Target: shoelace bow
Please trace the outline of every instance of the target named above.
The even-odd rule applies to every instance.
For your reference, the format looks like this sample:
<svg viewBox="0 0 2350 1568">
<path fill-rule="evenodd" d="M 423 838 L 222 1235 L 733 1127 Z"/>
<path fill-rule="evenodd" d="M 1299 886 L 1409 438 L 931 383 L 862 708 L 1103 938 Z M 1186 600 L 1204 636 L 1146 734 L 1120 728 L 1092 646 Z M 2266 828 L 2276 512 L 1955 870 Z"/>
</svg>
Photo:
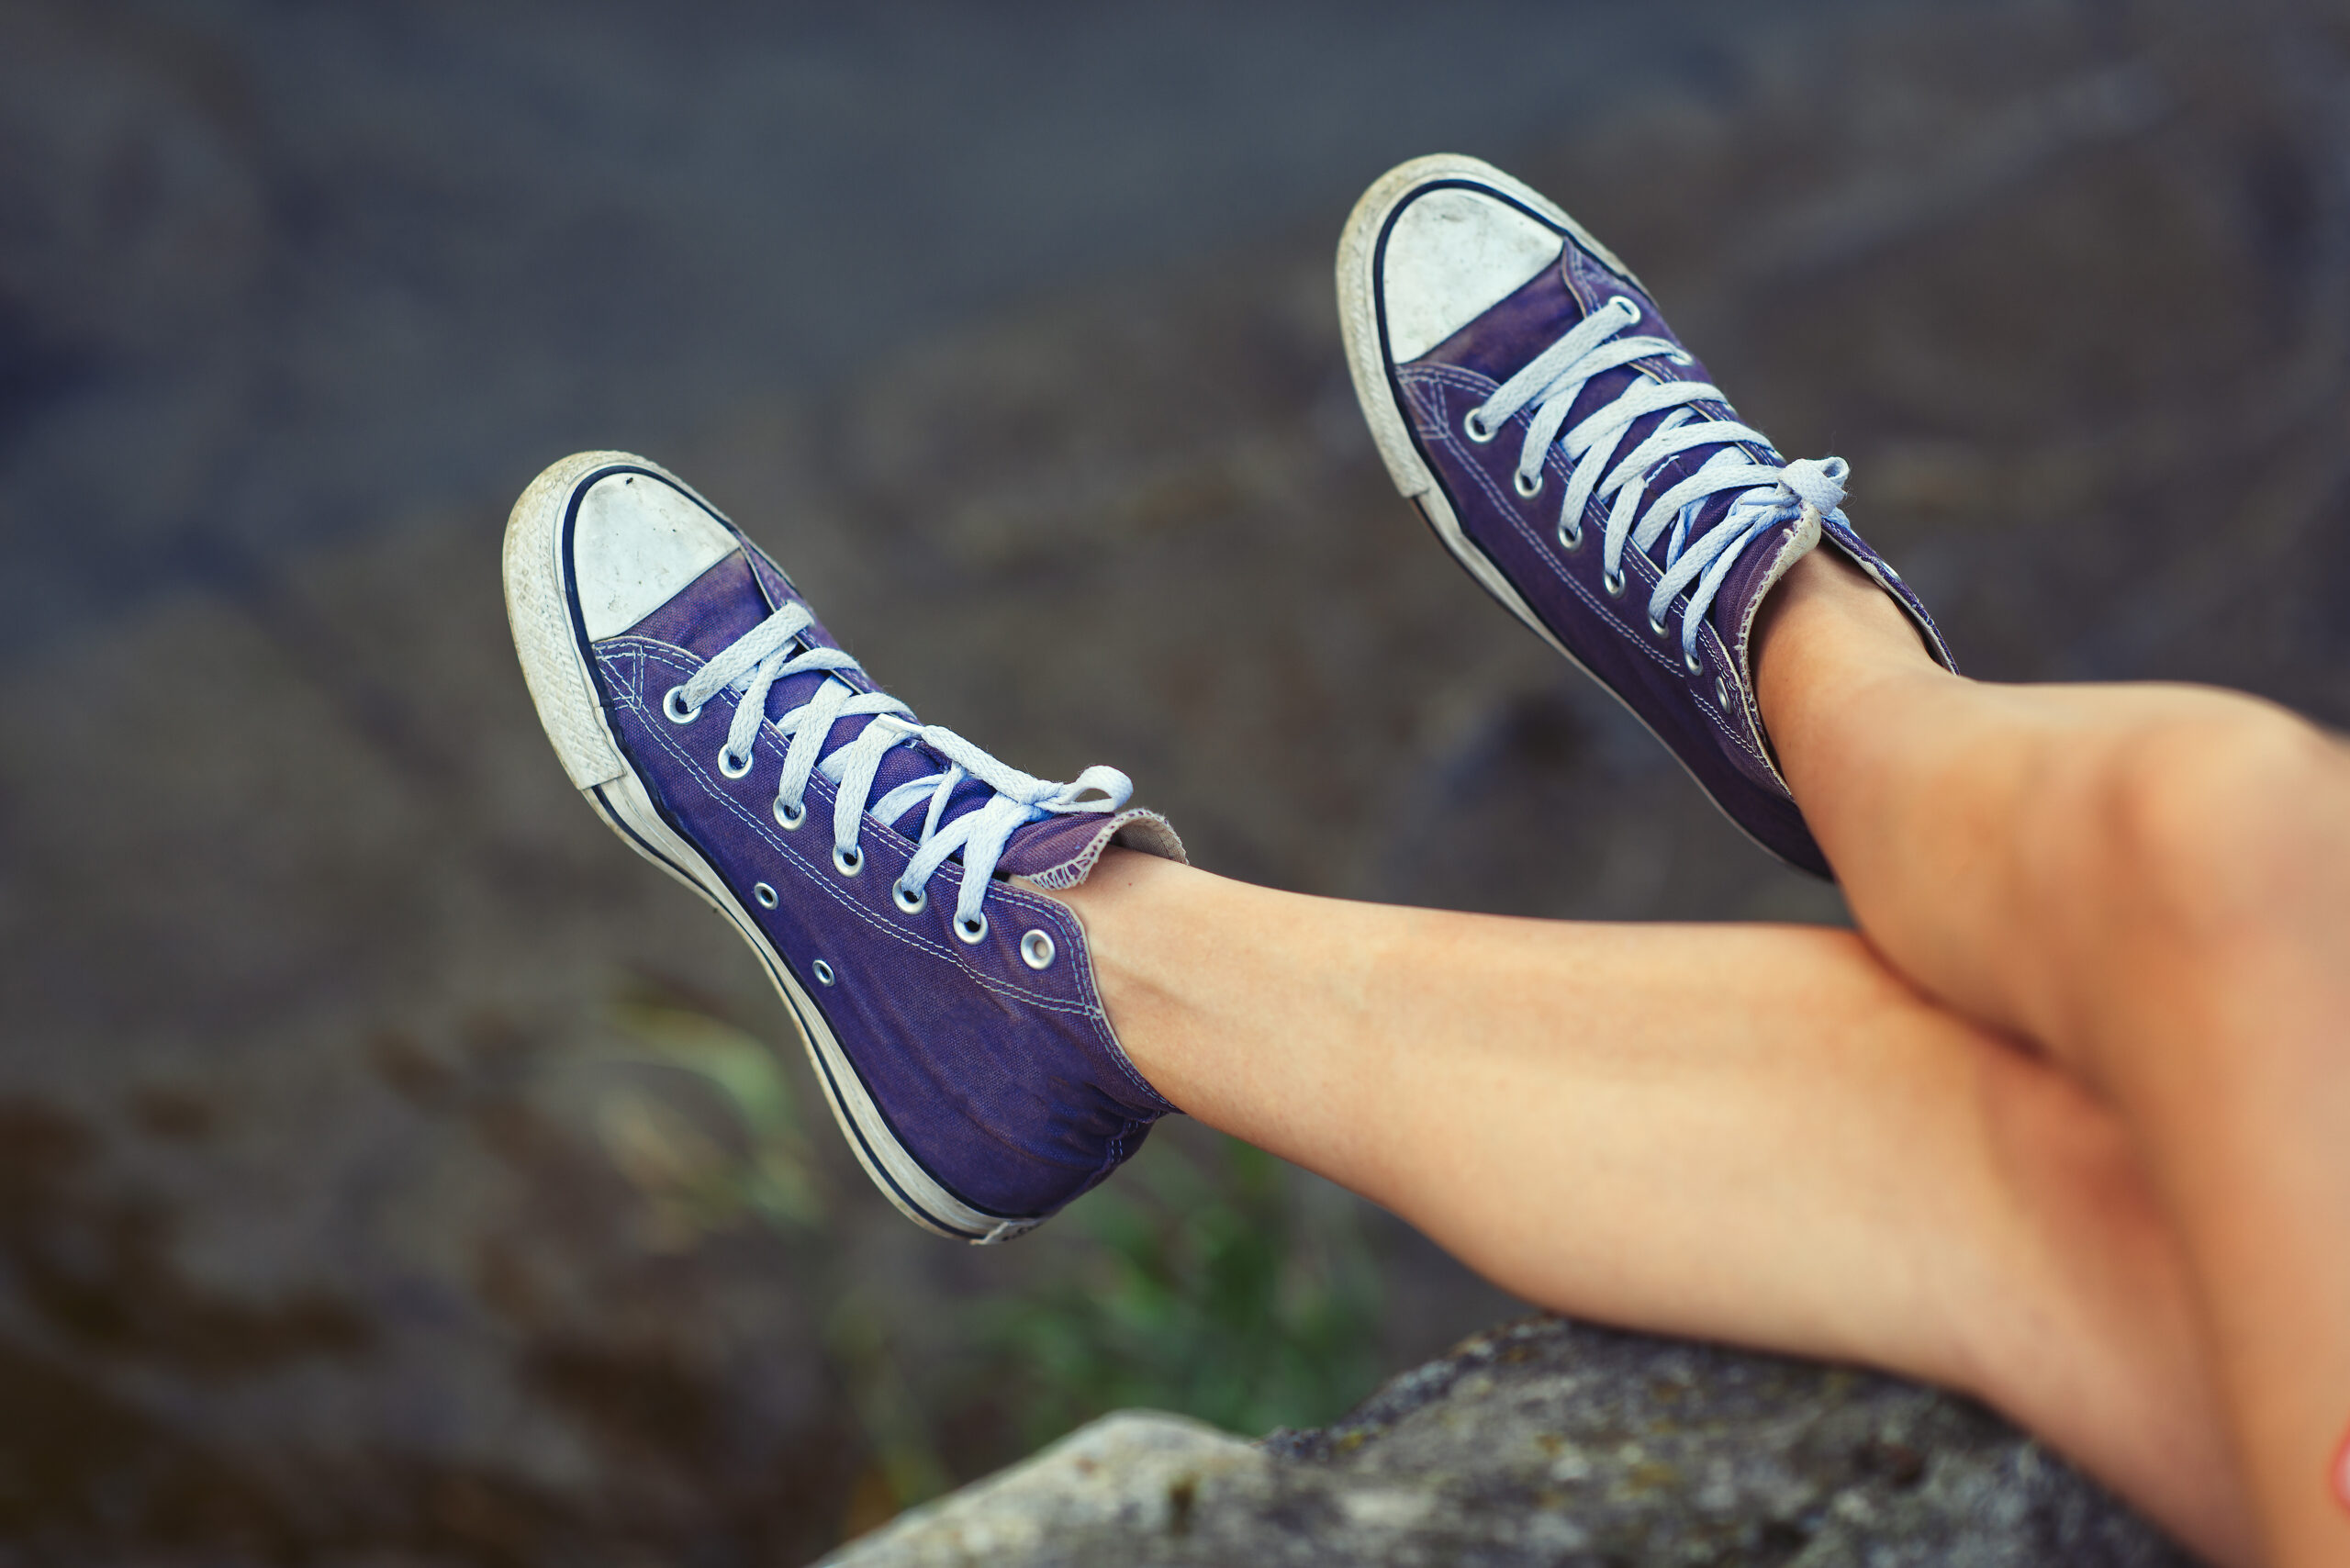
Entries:
<svg viewBox="0 0 2350 1568">
<path fill-rule="evenodd" d="M 1808 502 L 1824 517 L 1843 521 L 1841 506 L 1850 465 L 1839 457 L 1767 465 L 1730 444 L 1640 509 L 1650 474 L 1663 460 L 1698 446 L 1748 442 L 1776 457 L 1766 437 L 1736 420 L 1703 417 L 1691 404 L 1728 399 L 1706 382 L 1639 380 L 1572 428 L 1563 427 L 1590 377 L 1653 355 L 1689 364 L 1687 353 L 1661 336 L 1617 336 L 1641 316 L 1631 298 L 1619 294 L 1572 329 L 1469 413 L 1464 427 L 1472 441 L 1489 442 L 1520 409 L 1534 406 L 1515 476 L 1518 494 L 1530 498 L 1540 490 L 1547 454 L 1555 442 L 1572 465 L 1557 532 L 1569 550 L 1582 544 L 1583 514 L 1591 500 L 1613 498 L 1603 537 L 1603 585 L 1613 594 L 1624 588 L 1623 555 L 1628 545 L 1649 554 L 1672 528 L 1660 561 L 1664 569 L 1647 604 L 1651 630 L 1662 633 L 1672 600 L 1687 589 L 1681 640 L 1684 663 L 1695 669 L 1696 638 L 1706 612 L 1745 547 Z M 1740 490 L 1715 525 L 1693 542 L 1689 530 L 1708 497 Z M 1669 409 L 1644 439 L 1617 459 L 1616 451 L 1635 421 Z"/>
<path fill-rule="evenodd" d="M 863 858 L 857 840 L 861 817 L 890 825 L 927 800 L 916 852 L 893 889 L 902 908 L 920 909 L 930 876 L 958 851 L 964 867 L 956 915 L 957 928 L 972 941 L 986 930 L 981 902 L 994 868 L 1014 830 L 1045 815 L 1113 812 L 1131 797 L 1132 781 L 1119 770 L 1096 764 L 1067 784 L 1044 780 L 1011 767 L 946 728 L 918 723 L 908 706 L 883 692 L 859 693 L 839 679 L 825 679 L 810 700 L 775 720 L 772 727 L 789 741 L 776 799 L 776 814 L 791 826 L 805 816 L 804 795 L 811 774 L 820 771 L 837 787 L 833 823 L 835 863 L 852 870 Z M 854 656 L 834 647 L 794 645 L 814 619 L 804 603 L 789 603 L 726 648 L 664 700 L 670 717 L 684 722 L 721 689 L 733 689 L 742 696 L 719 759 L 722 771 L 737 778 L 747 771 L 770 688 L 778 680 L 805 673 L 862 670 Z M 948 764 L 943 770 L 900 785 L 868 806 L 867 799 L 888 752 L 910 742 L 927 746 Z M 947 822 L 941 822 L 956 789 L 967 777 L 993 790 L 993 798 Z M 871 720 L 856 736 L 820 758 L 819 751 L 836 721 L 859 716 Z"/>
</svg>

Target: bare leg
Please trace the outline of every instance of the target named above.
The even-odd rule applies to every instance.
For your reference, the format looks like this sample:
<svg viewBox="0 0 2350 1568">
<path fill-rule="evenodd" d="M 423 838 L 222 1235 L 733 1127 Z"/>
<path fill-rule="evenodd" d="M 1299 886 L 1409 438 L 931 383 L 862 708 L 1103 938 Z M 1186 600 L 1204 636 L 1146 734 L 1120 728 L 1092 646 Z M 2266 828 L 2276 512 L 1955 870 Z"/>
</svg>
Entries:
<svg viewBox="0 0 2350 1568">
<path fill-rule="evenodd" d="M 1614 1322 L 1886 1367 L 1976 1393 L 2063 1448 L 2205 1552 L 2248 1562 L 2249 1518 L 2228 1469 L 2177 1254 L 2113 1118 L 2072 1081 L 1923 1002 L 1850 934 L 1803 928 L 1581 925 L 1350 904 L 1260 890 L 1148 857 L 1113 853 L 1085 886 L 1060 895 L 1082 915 L 1109 1011 L 1139 1070 L 1185 1111 L 1383 1203 L 1508 1290 L 1559 1309 Z"/>
<path fill-rule="evenodd" d="M 1766 720 L 1796 793 L 1872 942 L 1924 991 L 1992 1026 L 2034 1041 L 2117 1112 L 2179 1244 L 2271 1560 L 2290 1565 L 2350 1562 L 2350 1512 L 2330 1495 L 2328 1467 L 2350 1419 L 2350 753 L 2283 711 L 2232 694 L 2180 687 L 2000 688 L 1963 681 L 1931 666 L 1897 610 L 1855 572 L 1819 554 L 1802 562 L 1767 606 L 1759 684 Z"/>
</svg>

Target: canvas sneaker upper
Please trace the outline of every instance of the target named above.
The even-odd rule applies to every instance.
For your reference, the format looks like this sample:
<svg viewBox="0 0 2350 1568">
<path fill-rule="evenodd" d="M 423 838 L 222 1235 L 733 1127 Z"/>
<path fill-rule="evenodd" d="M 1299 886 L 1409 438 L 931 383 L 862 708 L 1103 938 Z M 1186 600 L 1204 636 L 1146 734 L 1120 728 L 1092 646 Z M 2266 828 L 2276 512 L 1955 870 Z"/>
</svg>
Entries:
<svg viewBox="0 0 2350 1568">
<path fill-rule="evenodd" d="M 656 466 L 623 454 L 586 454 L 554 465 L 518 503 L 508 538 L 508 593 L 517 642 L 541 716 L 575 780 L 623 838 L 710 899 L 752 944 L 792 1011 L 845 1134 L 884 1193 L 921 1224 L 973 1240 L 997 1240 L 1028 1227 L 1109 1173 L 1171 1107 L 1138 1075 L 1119 1046 L 1095 989 L 1083 930 L 1067 907 L 1010 879 L 1054 890 L 1080 884 L 1113 841 L 1181 860 L 1181 847 L 1163 818 L 1126 807 L 1132 786 L 1116 769 L 1097 767 L 1063 784 L 1021 773 L 951 731 L 922 723 L 840 647 L 783 571 L 696 493 Z"/>
<path fill-rule="evenodd" d="M 1446 156 L 1407 162 L 1374 185 L 1351 218 L 1338 256 L 1341 310 L 1357 389 L 1390 472 L 1460 562 L 1507 607 L 1616 694 L 1663 740 L 1731 819 L 1766 847 L 1808 870 L 1829 872 L 1773 757 L 1754 697 L 1752 631 L 1761 601 L 1791 565 L 1826 537 L 1908 610 L 1934 657 L 1952 662 L 1925 607 L 1852 528 L 1841 509 L 1848 466 L 1839 458 L 1789 460 L 1740 418 L 1627 268 L 1546 199 L 1477 160 Z"/>
</svg>

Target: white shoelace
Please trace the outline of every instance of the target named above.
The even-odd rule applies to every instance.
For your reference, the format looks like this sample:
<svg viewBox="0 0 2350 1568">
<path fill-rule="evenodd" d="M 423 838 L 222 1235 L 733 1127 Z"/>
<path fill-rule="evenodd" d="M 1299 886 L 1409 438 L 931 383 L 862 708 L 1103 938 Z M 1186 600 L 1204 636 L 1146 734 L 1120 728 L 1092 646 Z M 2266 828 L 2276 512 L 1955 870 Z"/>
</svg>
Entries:
<svg viewBox="0 0 2350 1568">
<path fill-rule="evenodd" d="M 804 794 L 811 774 L 820 771 L 837 787 L 833 825 L 835 866 L 852 875 L 863 860 L 857 839 L 862 816 L 889 825 L 927 799 L 916 852 L 893 890 L 901 907 L 912 913 L 926 902 L 925 884 L 959 850 L 964 867 L 955 918 L 958 935 L 974 943 L 986 934 L 982 896 L 1013 832 L 1046 815 L 1114 812 L 1131 797 L 1132 782 L 1119 770 L 1096 764 L 1069 783 L 1047 782 L 1011 767 L 949 730 L 918 723 L 908 706 L 884 693 L 859 694 L 843 681 L 826 678 L 810 700 L 777 718 L 772 727 L 789 741 L 774 807 L 778 820 L 792 827 L 805 817 Z M 722 772 L 735 778 L 747 771 L 770 688 L 777 680 L 805 673 L 862 669 L 845 651 L 818 645 L 797 647 L 794 641 L 814 620 L 805 604 L 789 603 L 730 645 L 664 700 L 664 710 L 674 722 L 688 722 L 718 689 L 732 689 L 742 695 L 719 759 Z M 867 800 L 886 755 L 898 745 L 924 745 L 948 761 L 945 770 L 898 786 L 868 807 Z M 967 777 L 993 789 L 994 798 L 945 823 L 940 821 L 955 790 Z M 862 715 L 871 720 L 857 736 L 820 759 L 817 754 L 836 721 Z"/>
<path fill-rule="evenodd" d="M 1688 589 L 1681 639 L 1684 663 L 1695 669 L 1697 632 L 1713 599 L 1746 546 L 1807 503 L 1839 521 L 1849 466 L 1842 458 L 1806 459 L 1773 467 L 1729 445 L 1640 509 L 1651 470 L 1673 454 L 1704 445 L 1747 442 L 1777 455 L 1765 436 L 1734 420 L 1704 418 L 1689 404 L 1727 401 L 1717 388 L 1703 382 L 1635 380 L 1625 391 L 1570 430 L 1561 428 L 1590 377 L 1652 355 L 1689 364 L 1688 355 L 1663 337 L 1617 335 L 1641 317 L 1630 297 L 1618 294 L 1502 385 L 1463 421 L 1470 440 L 1486 442 L 1522 408 L 1534 407 L 1514 477 L 1519 495 L 1531 498 L 1542 487 L 1547 453 L 1556 442 L 1572 465 L 1557 528 L 1561 544 L 1571 550 L 1581 546 L 1584 510 L 1593 498 L 1614 498 L 1603 536 L 1603 585 L 1611 594 L 1622 591 L 1625 548 L 1650 552 L 1672 527 L 1662 558 L 1663 571 L 1647 604 L 1650 629 L 1661 634 L 1673 599 Z M 1717 524 L 1693 542 L 1688 532 L 1707 497 L 1741 489 Z M 1670 409 L 1645 439 L 1617 459 L 1617 449 L 1634 421 Z"/>
</svg>

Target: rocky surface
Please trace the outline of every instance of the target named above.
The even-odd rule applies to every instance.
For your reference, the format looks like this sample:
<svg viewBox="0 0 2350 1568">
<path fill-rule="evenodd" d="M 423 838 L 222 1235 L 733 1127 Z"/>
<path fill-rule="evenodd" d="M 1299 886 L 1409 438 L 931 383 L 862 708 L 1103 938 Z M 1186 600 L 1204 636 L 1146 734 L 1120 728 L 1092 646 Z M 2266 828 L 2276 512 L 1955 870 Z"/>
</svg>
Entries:
<svg viewBox="0 0 2350 1568">
<path fill-rule="evenodd" d="M 1546 1317 L 1497 1328 L 1393 1381 L 1341 1421 L 1318 1431 L 1278 1433 L 1253 1444 L 1178 1417 L 1130 1411 L 1102 1418 L 1014 1469 L 911 1514 L 825 1560 L 826 1568 L 1071 1568 L 1093 1564 L 1439 1564 L 1497 1568 L 1704 1565 L 1707 1568 L 2190 1568 L 2191 1562 L 2150 1527 L 2031 1439 L 1969 1403 L 1874 1375 L 1607 1331 Z"/>
</svg>

